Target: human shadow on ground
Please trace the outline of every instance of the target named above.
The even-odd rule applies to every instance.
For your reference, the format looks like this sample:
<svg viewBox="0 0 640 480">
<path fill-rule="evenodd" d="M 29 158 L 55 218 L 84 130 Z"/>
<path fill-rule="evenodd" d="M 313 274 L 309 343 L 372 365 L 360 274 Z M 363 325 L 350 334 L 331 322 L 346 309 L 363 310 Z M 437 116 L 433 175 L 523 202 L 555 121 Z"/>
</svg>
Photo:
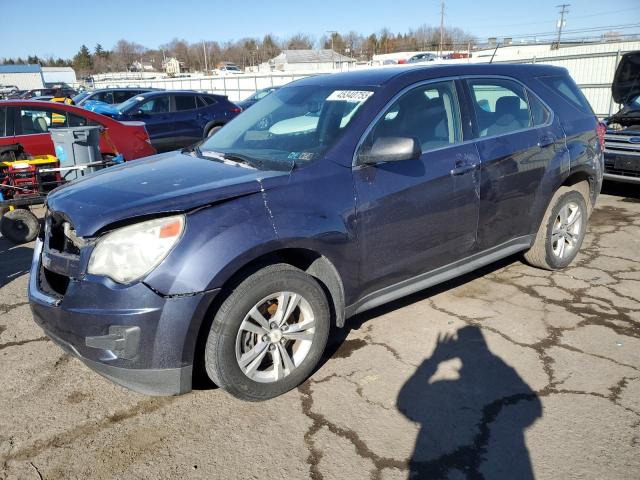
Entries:
<svg viewBox="0 0 640 480">
<path fill-rule="evenodd" d="M 465 326 L 452 335 L 440 337 L 431 356 L 424 361 L 402 388 L 397 398 L 397 409 L 410 420 L 419 424 L 420 429 L 409 465 L 410 470 L 409 479 L 513 479 L 526 480 L 534 478 L 524 433 L 542 414 L 541 400 L 514 369 L 490 351 L 480 328 L 473 326 Z"/>
</svg>

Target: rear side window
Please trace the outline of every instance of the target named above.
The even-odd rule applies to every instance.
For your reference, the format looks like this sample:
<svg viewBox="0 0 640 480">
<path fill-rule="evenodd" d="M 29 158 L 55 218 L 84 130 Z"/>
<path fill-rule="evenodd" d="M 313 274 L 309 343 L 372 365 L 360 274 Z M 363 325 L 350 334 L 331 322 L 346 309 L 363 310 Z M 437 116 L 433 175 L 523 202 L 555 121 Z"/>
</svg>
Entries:
<svg viewBox="0 0 640 480">
<path fill-rule="evenodd" d="M 200 97 L 199 96 L 199 100 L 203 102 L 205 106 L 206 105 L 212 105 L 216 103 L 216 102 L 213 98 L 204 96 Z"/>
<path fill-rule="evenodd" d="M 467 80 L 471 91 L 479 137 L 484 137 L 503 134 L 524 129 L 531 126 L 531 121 L 525 91 L 521 85 L 511 80 L 495 79 L 480 79 L 476 80 Z"/>
<path fill-rule="evenodd" d="M 550 76 L 548 77 L 539 77 L 539 80 L 548 87 L 558 94 L 564 99 L 585 114 L 594 115 L 594 113 L 589 103 L 579 88 L 571 78 L 566 76 Z"/>
<path fill-rule="evenodd" d="M 549 120 L 551 115 L 550 112 L 538 98 L 534 94 L 527 90 L 527 96 L 531 113 L 532 120 L 534 126 L 538 126 L 545 125 Z"/>
<path fill-rule="evenodd" d="M 196 96 L 186 96 L 182 95 L 180 96 L 175 96 L 175 107 L 176 111 L 181 111 L 195 109 L 196 107 Z"/>
<path fill-rule="evenodd" d="M 114 91 L 113 94 L 113 103 L 115 104 L 119 104 L 140 93 L 141 92 L 135 91 Z"/>
<path fill-rule="evenodd" d="M 90 99 L 92 100 L 99 101 L 111 104 L 113 103 L 113 96 L 112 92 L 108 91 L 106 92 L 100 92 L 95 95 Z"/>
<path fill-rule="evenodd" d="M 151 114 L 164 113 L 169 112 L 169 96 L 159 96 L 161 97 L 156 97 L 143 103 L 139 108 L 143 113 Z"/>
</svg>

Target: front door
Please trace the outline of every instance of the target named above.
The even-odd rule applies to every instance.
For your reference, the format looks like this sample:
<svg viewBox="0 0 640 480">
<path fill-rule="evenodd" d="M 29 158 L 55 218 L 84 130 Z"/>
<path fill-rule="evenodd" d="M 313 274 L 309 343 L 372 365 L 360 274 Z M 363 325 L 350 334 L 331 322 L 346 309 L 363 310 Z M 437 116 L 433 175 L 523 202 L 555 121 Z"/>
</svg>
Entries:
<svg viewBox="0 0 640 480">
<path fill-rule="evenodd" d="M 423 153 L 419 159 L 354 166 L 354 178 L 357 201 L 358 241 L 361 249 L 360 278 L 364 295 L 466 257 L 475 247 L 479 207 L 477 170 L 480 162 L 476 147 L 473 143 L 463 143 L 459 106 L 454 81 L 421 84 L 401 95 L 383 114 L 362 143 L 359 153 L 371 147 L 377 139 L 384 137 L 412 137 L 419 141 Z"/>
</svg>

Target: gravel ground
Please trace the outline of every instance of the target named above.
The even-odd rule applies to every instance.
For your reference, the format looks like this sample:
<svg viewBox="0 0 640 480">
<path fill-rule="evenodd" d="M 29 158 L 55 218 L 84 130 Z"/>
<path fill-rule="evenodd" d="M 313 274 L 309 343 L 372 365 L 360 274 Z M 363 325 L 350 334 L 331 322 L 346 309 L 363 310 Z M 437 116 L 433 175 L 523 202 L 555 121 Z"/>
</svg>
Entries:
<svg viewBox="0 0 640 480">
<path fill-rule="evenodd" d="M 571 268 L 553 273 L 530 268 L 514 257 L 467 276 L 356 317 L 333 340 L 324 363 L 307 383 L 279 398 L 259 404 L 239 402 L 217 389 L 201 389 L 180 397 L 152 398 L 121 389 L 94 373 L 53 344 L 32 321 L 25 294 L 31 246 L 12 246 L 0 238 L 0 437 L 0 479 L 119 478 L 363 479 L 446 478 L 636 479 L 640 470 L 640 189 L 636 186 L 608 186 L 593 214 L 583 250 Z"/>
</svg>

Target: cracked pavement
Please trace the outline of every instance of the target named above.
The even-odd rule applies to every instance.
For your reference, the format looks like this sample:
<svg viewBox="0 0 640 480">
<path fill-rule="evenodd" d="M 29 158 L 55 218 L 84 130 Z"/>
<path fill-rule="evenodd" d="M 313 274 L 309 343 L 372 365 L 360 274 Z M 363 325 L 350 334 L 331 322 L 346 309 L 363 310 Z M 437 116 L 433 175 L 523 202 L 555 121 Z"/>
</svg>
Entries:
<svg viewBox="0 0 640 480">
<path fill-rule="evenodd" d="M 0 461 L 0 479 L 117 478 L 179 478 L 396 479 L 415 478 L 480 479 L 507 478 L 627 479 L 636 477 L 640 467 L 640 188 L 632 186 L 608 186 L 594 211 L 582 250 L 573 265 L 561 272 L 547 272 L 524 265 L 517 256 L 351 319 L 346 330 L 335 333 L 321 367 L 301 387 L 265 403 L 243 403 L 215 389 L 201 389 L 180 397 L 151 398 L 122 389 L 97 375 L 49 341 L 32 321 L 25 294 L 31 246 L 12 246 L 0 238 Z"/>
</svg>

